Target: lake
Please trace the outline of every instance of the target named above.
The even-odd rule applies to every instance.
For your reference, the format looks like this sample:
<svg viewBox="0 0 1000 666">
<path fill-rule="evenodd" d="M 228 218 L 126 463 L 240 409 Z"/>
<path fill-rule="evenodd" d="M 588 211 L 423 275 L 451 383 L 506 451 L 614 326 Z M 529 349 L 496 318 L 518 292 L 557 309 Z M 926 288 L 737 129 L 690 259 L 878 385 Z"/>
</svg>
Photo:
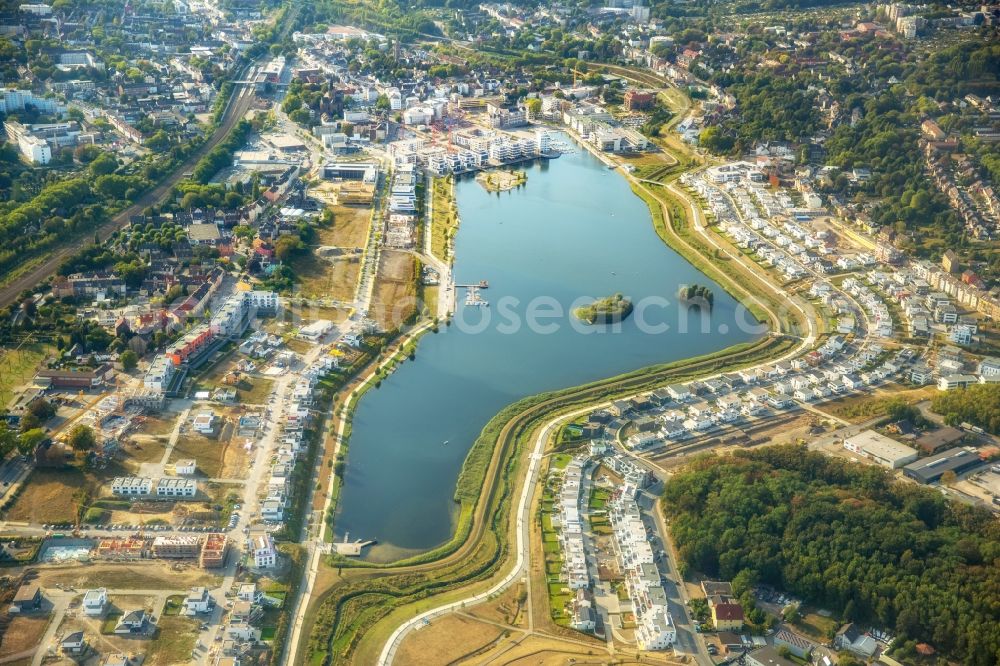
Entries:
<svg viewBox="0 0 1000 666">
<path fill-rule="evenodd" d="M 709 353 L 756 337 L 736 324 L 753 320 L 729 295 L 662 242 L 653 229 L 648 208 L 631 190 L 625 178 L 581 148 L 554 160 L 529 166 L 526 186 L 505 193 L 490 193 L 469 177 L 455 185 L 461 225 L 455 240 L 455 280 L 457 284 L 490 283 L 481 294 L 490 307 L 465 306 L 465 290 L 459 290 L 454 323 L 420 339 L 415 360 L 404 363 L 376 389 L 369 391 L 357 404 L 336 523 L 336 538 L 377 539 L 378 543 L 366 556 L 381 561 L 428 550 L 451 538 L 458 507 L 452 498 L 461 463 L 482 428 L 504 406 L 524 396 L 601 379 L 646 366 Z M 572 304 L 621 292 L 635 303 L 634 314 L 616 327 L 582 325 L 570 313 Z M 709 285 L 715 295 L 711 315 L 690 315 L 675 303 L 680 284 Z M 682 331 L 684 316 L 691 316 L 687 332 Z"/>
</svg>

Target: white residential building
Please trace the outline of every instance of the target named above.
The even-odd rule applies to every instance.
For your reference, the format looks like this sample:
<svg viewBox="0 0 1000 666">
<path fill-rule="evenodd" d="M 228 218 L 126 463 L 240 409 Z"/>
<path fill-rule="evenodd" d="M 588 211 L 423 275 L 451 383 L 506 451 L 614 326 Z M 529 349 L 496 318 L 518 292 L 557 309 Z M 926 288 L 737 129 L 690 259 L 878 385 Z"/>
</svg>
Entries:
<svg viewBox="0 0 1000 666">
<path fill-rule="evenodd" d="M 111 490 L 114 495 L 123 496 L 131 496 L 148 495 L 152 493 L 153 489 L 153 479 L 144 477 L 116 477 L 112 482 Z"/>
<path fill-rule="evenodd" d="M 277 564 L 277 552 L 275 548 L 274 541 L 269 533 L 255 534 L 250 540 L 251 548 L 255 568 L 262 569 L 274 568 Z"/>
<path fill-rule="evenodd" d="M 201 613 L 206 613 L 211 609 L 213 602 L 206 587 L 192 587 L 184 601 L 184 613 L 187 615 L 193 615 Z"/>
<path fill-rule="evenodd" d="M 89 616 L 98 616 L 102 614 L 108 601 L 107 589 L 103 587 L 89 590 L 85 593 L 82 604 L 83 609 L 85 614 Z"/>
<path fill-rule="evenodd" d="M 670 615 L 666 592 L 663 587 L 639 507 L 635 499 L 637 488 L 626 483 L 614 492 L 608 503 L 608 516 L 612 527 L 613 545 L 632 605 L 636 620 L 636 640 L 641 650 L 666 650 L 676 641 L 676 631 Z"/>
<path fill-rule="evenodd" d="M 197 482 L 191 479 L 185 479 L 173 477 L 165 477 L 158 480 L 156 487 L 156 495 L 159 497 L 194 497 L 197 493 Z"/>
</svg>

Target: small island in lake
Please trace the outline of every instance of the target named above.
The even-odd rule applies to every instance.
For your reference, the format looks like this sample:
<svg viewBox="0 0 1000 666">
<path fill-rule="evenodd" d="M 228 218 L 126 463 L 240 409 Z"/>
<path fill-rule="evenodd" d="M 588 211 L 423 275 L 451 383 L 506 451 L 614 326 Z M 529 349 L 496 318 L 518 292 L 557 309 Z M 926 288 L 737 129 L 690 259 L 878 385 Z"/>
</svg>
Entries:
<svg viewBox="0 0 1000 666">
<path fill-rule="evenodd" d="M 689 305 L 696 306 L 707 305 L 708 309 L 712 307 L 714 302 L 714 295 L 711 289 L 706 286 L 695 284 L 690 285 L 682 285 L 678 292 L 678 297 L 682 303 Z"/>
<path fill-rule="evenodd" d="M 514 170 L 495 170 L 491 171 L 483 171 L 477 174 L 476 179 L 487 191 L 494 192 L 499 192 L 514 189 L 525 184 L 527 179 L 526 172 Z"/>
<path fill-rule="evenodd" d="M 587 324 L 610 323 L 620 322 L 629 316 L 634 308 L 631 301 L 619 293 L 599 299 L 588 305 L 574 309 L 572 314 Z"/>
</svg>

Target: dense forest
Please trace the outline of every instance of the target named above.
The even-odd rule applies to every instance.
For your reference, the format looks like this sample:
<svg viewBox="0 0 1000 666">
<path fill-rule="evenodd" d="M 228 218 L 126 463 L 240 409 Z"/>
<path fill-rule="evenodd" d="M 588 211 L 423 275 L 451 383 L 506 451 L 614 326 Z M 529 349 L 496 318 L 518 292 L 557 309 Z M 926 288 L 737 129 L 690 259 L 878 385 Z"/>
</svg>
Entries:
<svg viewBox="0 0 1000 666">
<path fill-rule="evenodd" d="M 684 567 L 721 579 L 774 585 L 836 614 L 845 621 L 856 621 L 896 632 L 895 655 L 910 657 L 917 642 L 928 642 L 943 654 L 965 664 L 984 666 L 1000 663 L 1000 527 L 987 510 L 950 502 L 933 490 L 893 481 L 883 468 L 855 464 L 790 445 L 738 452 L 729 458 L 702 456 L 668 482 L 663 501 Z"/>
<path fill-rule="evenodd" d="M 965 422 L 982 428 L 991 433 L 1000 435 L 1000 386 L 993 384 L 972 385 L 964 390 L 940 392 L 933 397 L 931 410 L 944 416 L 946 422 L 953 425 Z"/>
<path fill-rule="evenodd" d="M 753 71 L 744 73 L 728 73 L 717 77 L 717 82 L 735 97 L 739 115 L 722 124 L 725 134 L 736 137 L 736 146 L 741 151 L 750 147 L 757 141 L 802 141 L 812 136 L 819 128 L 819 115 L 815 107 L 815 94 L 799 82 L 770 73 Z"/>
</svg>

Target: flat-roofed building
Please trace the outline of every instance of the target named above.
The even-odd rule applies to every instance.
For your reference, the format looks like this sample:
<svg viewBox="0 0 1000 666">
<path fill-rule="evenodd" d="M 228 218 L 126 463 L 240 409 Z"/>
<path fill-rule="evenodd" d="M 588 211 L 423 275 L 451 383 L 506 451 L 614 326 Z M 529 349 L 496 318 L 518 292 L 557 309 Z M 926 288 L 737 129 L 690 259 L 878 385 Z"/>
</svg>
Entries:
<svg viewBox="0 0 1000 666">
<path fill-rule="evenodd" d="M 277 563 L 277 552 L 272 538 L 269 533 L 264 532 L 251 536 L 251 543 L 254 566 L 259 569 L 274 568 Z"/>
<path fill-rule="evenodd" d="M 177 535 L 173 536 L 158 536 L 153 540 L 152 549 L 154 557 L 172 559 L 189 559 L 198 558 L 201 552 L 202 540 L 201 536 L 187 535 Z"/>
<path fill-rule="evenodd" d="M 85 614 L 89 616 L 97 616 L 102 614 L 108 602 L 107 589 L 103 587 L 89 590 L 85 593 L 82 604 Z"/>
<path fill-rule="evenodd" d="M 956 447 L 939 454 L 914 462 L 905 466 L 903 471 L 904 475 L 921 483 L 927 484 L 934 483 L 940 480 L 943 474 L 950 471 L 957 475 L 962 474 L 983 464 L 982 460 L 975 449 L 967 447 Z"/>
<path fill-rule="evenodd" d="M 152 494 L 153 489 L 153 479 L 145 477 L 116 477 L 112 482 L 111 490 L 113 495 L 122 496 L 140 496 Z"/>
<path fill-rule="evenodd" d="M 843 444 L 845 449 L 866 457 L 889 469 L 896 469 L 912 462 L 917 459 L 917 451 L 890 438 L 882 435 L 872 430 L 868 430 L 846 439 Z"/>
<path fill-rule="evenodd" d="M 43 598 L 41 593 L 41 589 L 39 585 L 35 583 L 25 583 L 20 586 L 15 594 L 9 609 L 11 613 L 27 612 L 39 609 Z"/>
<path fill-rule="evenodd" d="M 321 172 L 324 179 L 333 180 L 344 180 L 346 181 L 355 180 L 373 184 L 376 182 L 378 175 L 378 166 L 374 163 L 359 162 L 355 163 L 330 163 L 323 165 Z"/>
<path fill-rule="evenodd" d="M 194 497 L 197 493 L 197 482 L 191 479 L 175 478 L 166 477 L 158 480 L 155 494 L 159 497 Z"/>
</svg>

